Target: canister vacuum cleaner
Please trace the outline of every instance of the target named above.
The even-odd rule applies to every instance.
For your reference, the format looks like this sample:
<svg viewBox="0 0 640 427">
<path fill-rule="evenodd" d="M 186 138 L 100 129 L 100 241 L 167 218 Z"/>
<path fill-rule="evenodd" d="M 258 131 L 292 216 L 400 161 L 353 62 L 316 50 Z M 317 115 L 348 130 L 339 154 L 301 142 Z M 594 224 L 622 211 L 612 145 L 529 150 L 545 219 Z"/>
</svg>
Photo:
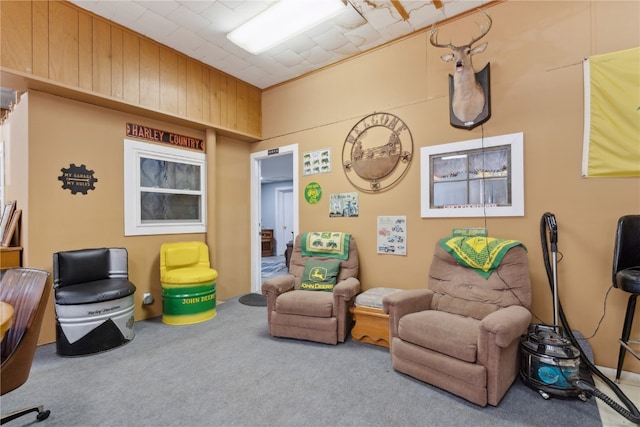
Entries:
<svg viewBox="0 0 640 427">
<path fill-rule="evenodd" d="M 530 325 L 527 335 L 521 337 L 521 378 L 529 385 L 540 393 L 543 398 L 548 399 L 552 396 L 571 397 L 578 397 L 585 402 L 589 396 L 571 384 L 571 379 L 581 378 L 591 381 L 590 375 L 582 370 L 582 377 L 580 370 L 580 350 L 572 344 L 558 322 L 558 311 L 557 264 L 557 224 L 554 216 L 545 214 L 543 220 L 549 231 L 549 235 L 553 265 L 552 277 L 553 305 L 553 325 L 535 324 Z"/>
<path fill-rule="evenodd" d="M 630 400 L 622 392 L 616 384 L 598 370 L 585 354 L 568 324 L 558 297 L 557 263 L 558 241 L 558 228 L 554 214 L 546 213 L 542 217 L 540 227 L 544 261 L 553 294 L 553 306 L 554 312 L 553 325 L 541 324 L 531 324 L 527 334 L 521 337 L 520 345 L 521 359 L 520 376 L 523 382 L 538 392 L 544 399 L 549 399 L 553 396 L 565 398 L 577 398 L 584 401 L 594 395 L 630 421 L 640 425 L 640 412 Z M 628 409 L 622 406 L 595 387 L 592 379 L 591 372 L 602 379 L 616 394 Z M 552 266 L 549 261 L 549 251 L 552 257 Z M 559 326 L 559 317 L 565 328 Z M 545 231 L 548 230 L 549 240 Z"/>
</svg>

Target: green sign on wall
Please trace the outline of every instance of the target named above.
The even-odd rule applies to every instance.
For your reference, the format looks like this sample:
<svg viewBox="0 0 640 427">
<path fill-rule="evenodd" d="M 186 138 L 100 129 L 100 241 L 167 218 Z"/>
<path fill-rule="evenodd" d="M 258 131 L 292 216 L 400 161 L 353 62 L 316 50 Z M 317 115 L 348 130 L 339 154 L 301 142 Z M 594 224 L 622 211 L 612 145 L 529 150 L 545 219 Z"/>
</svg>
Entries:
<svg viewBox="0 0 640 427">
<path fill-rule="evenodd" d="M 304 192 L 305 200 L 310 204 L 317 204 L 320 200 L 322 196 L 322 190 L 320 186 L 317 182 L 310 182 L 305 188 Z"/>
</svg>

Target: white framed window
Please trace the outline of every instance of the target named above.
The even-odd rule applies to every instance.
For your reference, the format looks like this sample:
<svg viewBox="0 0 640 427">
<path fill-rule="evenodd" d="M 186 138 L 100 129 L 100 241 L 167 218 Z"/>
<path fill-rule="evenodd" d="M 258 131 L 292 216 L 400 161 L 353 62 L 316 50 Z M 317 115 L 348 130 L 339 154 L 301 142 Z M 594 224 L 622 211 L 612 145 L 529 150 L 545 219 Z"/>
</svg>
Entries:
<svg viewBox="0 0 640 427">
<path fill-rule="evenodd" d="M 523 132 L 421 148 L 421 214 L 422 218 L 435 217 L 473 217 L 494 216 L 524 216 L 523 155 Z"/>
<path fill-rule="evenodd" d="M 204 153 L 124 139 L 124 196 L 125 236 L 138 235 L 196 233 L 206 233 L 206 158 Z"/>
</svg>

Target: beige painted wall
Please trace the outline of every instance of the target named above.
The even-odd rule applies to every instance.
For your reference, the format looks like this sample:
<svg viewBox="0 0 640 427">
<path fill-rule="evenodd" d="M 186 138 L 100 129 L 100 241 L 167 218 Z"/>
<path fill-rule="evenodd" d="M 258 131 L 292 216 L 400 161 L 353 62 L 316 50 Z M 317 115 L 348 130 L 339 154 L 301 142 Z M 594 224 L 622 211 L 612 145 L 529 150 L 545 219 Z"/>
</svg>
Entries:
<svg viewBox="0 0 640 427">
<path fill-rule="evenodd" d="M 215 235 L 217 251 L 217 259 L 216 263 L 219 274 L 217 285 L 219 294 L 224 298 L 240 295 L 251 291 L 250 271 L 250 179 L 249 160 L 251 145 L 220 136 L 217 143 L 217 157 L 215 165 L 216 191 L 216 219 L 214 228 L 209 227 L 209 232 Z M 211 164 L 209 170 L 211 174 Z"/>
<path fill-rule="evenodd" d="M 486 39 L 489 49 L 474 58 L 476 70 L 491 62 L 492 118 L 482 126 L 469 131 L 449 126 L 447 74 L 452 72 L 451 64 L 442 63 L 439 57 L 447 52 L 429 45 L 427 31 L 303 78 L 266 90 L 263 94 L 263 133 L 265 140 L 252 146 L 254 152 L 294 143 L 300 144 L 300 152 L 332 148 L 332 173 L 300 177 L 300 231 L 333 230 L 353 232 L 359 244 L 362 287 L 389 286 L 407 289 L 425 287 L 435 241 L 449 234 L 454 227 L 483 227 L 484 218 L 421 219 L 420 212 L 420 147 L 519 132 L 524 132 L 525 217 L 487 218 L 487 226 L 492 236 L 519 239 L 528 247 L 533 290 L 533 321 L 552 323 L 552 299 L 543 263 L 540 235 L 540 218 L 546 210 L 555 214 L 559 223 L 559 247 L 563 255 L 559 268 L 560 297 L 571 326 L 588 337 L 595 332 L 603 312 L 606 292 L 610 288 L 614 234 L 618 216 L 640 212 L 640 178 L 583 179 L 581 175 L 583 124 L 583 57 L 640 46 L 640 31 L 637 24 L 640 8 L 639 2 L 506 2 L 489 8 L 494 24 Z M 396 114 L 410 127 L 414 144 L 414 158 L 406 177 L 393 189 L 377 194 L 359 193 L 360 216 L 356 218 L 329 218 L 328 195 L 336 193 L 355 191 L 341 170 L 342 150 L 345 137 L 358 120 L 371 113 L 382 111 Z M 608 296 L 605 319 L 591 342 L 598 365 L 615 367 L 627 295 L 615 288 Z M 407 215 L 407 256 L 380 255 L 376 253 L 376 221 L 378 215 Z M 439 40 L 461 44 L 468 43 L 482 17 L 469 16 L 441 26 Z M 323 199 L 318 205 L 306 204 L 302 190 L 312 180 L 322 185 Z M 629 355 L 624 369 L 640 373 L 640 363 Z M 640 339 L 640 328 L 634 328 L 633 335 Z"/>
<path fill-rule="evenodd" d="M 125 136 L 125 123 L 132 122 L 183 135 L 204 139 L 206 133 L 131 115 L 38 92 L 30 91 L 26 102 L 19 104 L 17 114 L 12 113 L 9 122 L 10 129 L 20 129 L 8 140 L 11 153 L 7 198 L 17 200 L 25 215 L 23 225 L 24 265 L 52 271 L 52 254 L 58 251 L 92 247 L 119 246 L 128 248 L 130 280 L 138 287 L 135 296 L 135 319 L 140 320 L 161 315 L 162 309 L 161 287 L 159 280 L 159 250 L 162 243 L 186 240 L 208 241 L 214 255 L 218 246 L 236 248 L 236 236 L 248 238 L 240 225 L 221 231 L 219 238 L 213 233 L 203 234 L 144 236 L 125 237 L 123 213 L 123 140 Z M 219 147 L 208 147 L 209 193 L 215 195 L 208 203 L 209 217 L 234 218 L 235 214 L 228 215 L 226 207 L 248 211 L 248 178 L 235 180 L 235 191 L 222 185 L 219 193 L 216 187 L 224 181 L 216 179 L 216 159 L 222 162 L 239 162 L 239 156 L 248 164 L 248 143 L 238 142 L 228 138 L 221 138 Z M 224 299 L 250 289 L 245 276 L 226 273 L 236 270 L 235 265 L 248 264 L 248 251 L 239 250 L 239 255 L 230 257 L 223 255 L 219 265 L 213 257 L 212 264 L 219 272 L 217 299 Z M 85 195 L 60 188 L 63 183 L 56 178 L 61 175 L 61 168 L 68 168 L 70 164 L 83 165 L 93 171 L 99 182 Z M 51 300 L 40 337 L 40 343 L 55 341 L 55 316 Z M 150 291 L 155 298 L 154 305 L 142 306 L 142 295 Z M 215 193 L 232 202 L 216 210 Z M 24 112 L 28 109 L 28 124 Z M 246 191 L 241 190 L 246 182 Z M 228 170 L 220 169 L 227 175 Z"/>
</svg>

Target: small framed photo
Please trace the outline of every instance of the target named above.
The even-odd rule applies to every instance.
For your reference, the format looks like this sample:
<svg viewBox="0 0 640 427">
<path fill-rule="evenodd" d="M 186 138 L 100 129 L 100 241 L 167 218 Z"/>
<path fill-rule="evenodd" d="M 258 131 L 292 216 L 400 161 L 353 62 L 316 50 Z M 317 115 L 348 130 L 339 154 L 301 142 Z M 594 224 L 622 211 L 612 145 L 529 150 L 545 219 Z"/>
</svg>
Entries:
<svg viewBox="0 0 640 427">
<path fill-rule="evenodd" d="M 15 235 L 19 232 L 18 226 L 20 222 L 22 210 L 18 208 L 13 214 L 9 222 L 0 246 L 5 247 L 9 247 Z"/>
</svg>

